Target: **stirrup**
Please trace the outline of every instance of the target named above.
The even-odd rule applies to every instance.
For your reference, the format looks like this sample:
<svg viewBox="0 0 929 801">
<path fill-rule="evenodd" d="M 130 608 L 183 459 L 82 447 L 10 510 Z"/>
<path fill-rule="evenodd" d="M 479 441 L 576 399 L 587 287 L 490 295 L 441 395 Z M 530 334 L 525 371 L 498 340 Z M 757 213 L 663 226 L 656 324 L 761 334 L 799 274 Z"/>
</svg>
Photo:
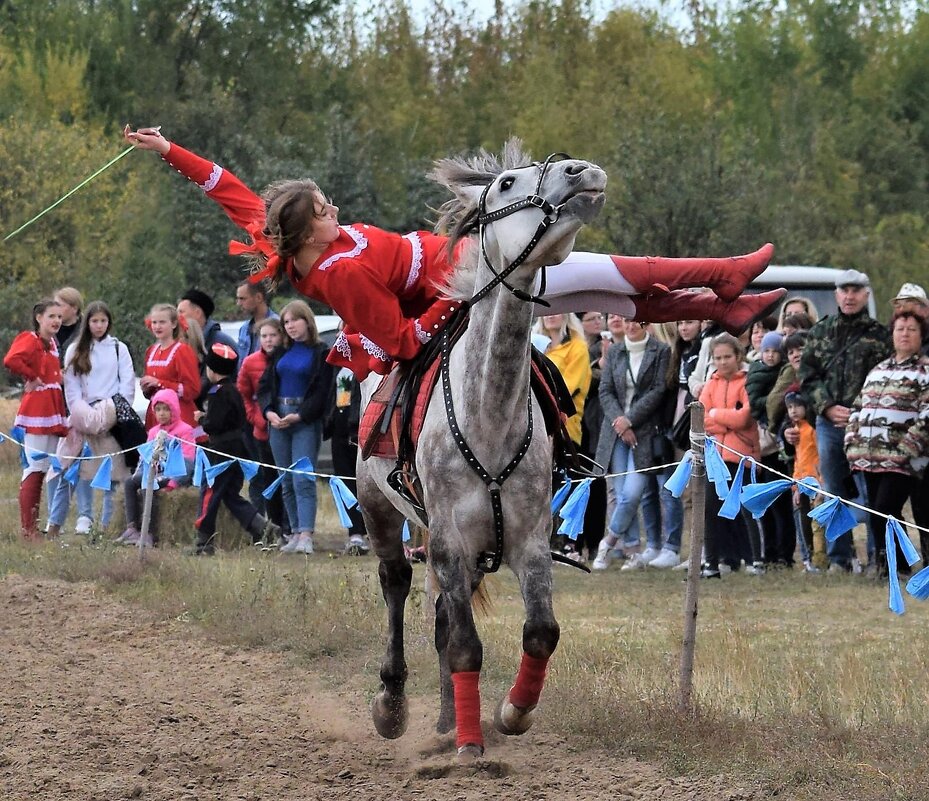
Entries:
<svg viewBox="0 0 929 801">
<path fill-rule="evenodd" d="M 408 503 L 412 506 L 424 522 L 428 520 L 426 510 L 419 499 L 412 491 L 411 486 L 414 476 L 398 464 L 388 475 L 386 480 L 389 486 Z"/>
</svg>

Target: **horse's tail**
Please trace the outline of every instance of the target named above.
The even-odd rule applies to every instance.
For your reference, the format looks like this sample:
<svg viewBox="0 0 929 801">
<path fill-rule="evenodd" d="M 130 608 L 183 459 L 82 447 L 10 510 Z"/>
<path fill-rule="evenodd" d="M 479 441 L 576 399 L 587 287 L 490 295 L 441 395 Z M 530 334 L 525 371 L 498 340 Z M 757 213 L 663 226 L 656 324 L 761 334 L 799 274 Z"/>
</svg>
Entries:
<svg viewBox="0 0 929 801">
<path fill-rule="evenodd" d="M 493 601 L 490 584 L 489 577 L 485 575 L 472 593 L 472 611 L 482 616 L 488 616 L 493 608 Z M 427 556 L 427 572 L 425 584 L 427 597 L 431 608 L 434 608 L 439 586 L 438 579 L 432 567 L 431 561 L 428 557 L 429 549 L 429 529 L 422 529 L 422 540 Z"/>
</svg>

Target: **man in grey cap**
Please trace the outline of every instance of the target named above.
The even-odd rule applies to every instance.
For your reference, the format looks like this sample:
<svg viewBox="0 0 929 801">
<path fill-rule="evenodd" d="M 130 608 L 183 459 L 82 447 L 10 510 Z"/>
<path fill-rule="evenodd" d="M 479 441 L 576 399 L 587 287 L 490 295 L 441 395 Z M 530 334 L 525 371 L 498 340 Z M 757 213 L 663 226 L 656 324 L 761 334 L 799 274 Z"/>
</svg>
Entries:
<svg viewBox="0 0 929 801">
<path fill-rule="evenodd" d="M 850 500 L 856 499 L 866 505 L 867 493 L 861 473 L 852 474 L 844 450 L 844 435 L 852 404 L 859 392 L 869 371 L 891 352 L 892 342 L 889 330 L 869 315 L 867 307 L 870 294 L 870 282 L 867 274 L 849 268 L 836 278 L 835 295 L 839 311 L 818 321 L 809 332 L 800 363 L 798 374 L 804 395 L 809 399 L 816 414 L 816 440 L 819 453 L 821 479 L 826 491 Z M 849 532 L 826 546 L 831 570 L 851 570 L 854 553 L 852 536 Z M 873 537 L 879 533 L 871 531 L 869 522 L 869 552 L 873 550 Z M 864 522 L 870 517 L 855 510 L 851 511 Z"/>
</svg>

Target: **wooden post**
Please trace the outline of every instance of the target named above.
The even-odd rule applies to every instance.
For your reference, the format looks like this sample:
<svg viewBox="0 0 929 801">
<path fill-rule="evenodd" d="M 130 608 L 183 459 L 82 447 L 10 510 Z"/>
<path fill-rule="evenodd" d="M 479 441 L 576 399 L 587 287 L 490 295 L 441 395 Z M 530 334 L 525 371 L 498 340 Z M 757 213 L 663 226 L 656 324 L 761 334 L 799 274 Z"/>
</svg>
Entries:
<svg viewBox="0 0 929 801">
<path fill-rule="evenodd" d="M 690 404 L 691 424 L 691 448 L 693 456 L 693 467 L 690 483 L 692 510 L 689 557 L 684 610 L 683 643 L 680 668 L 680 689 L 679 708 L 686 713 L 692 713 L 693 670 L 698 609 L 698 596 L 704 528 L 704 516 L 706 481 L 704 445 L 704 406 L 698 402 Z"/>
<path fill-rule="evenodd" d="M 164 450 L 165 444 L 165 432 L 160 432 L 157 437 L 150 464 L 146 481 L 141 530 L 138 544 L 140 559 L 144 561 L 146 549 L 145 543 L 149 535 L 154 489 L 158 462 Z"/>
</svg>

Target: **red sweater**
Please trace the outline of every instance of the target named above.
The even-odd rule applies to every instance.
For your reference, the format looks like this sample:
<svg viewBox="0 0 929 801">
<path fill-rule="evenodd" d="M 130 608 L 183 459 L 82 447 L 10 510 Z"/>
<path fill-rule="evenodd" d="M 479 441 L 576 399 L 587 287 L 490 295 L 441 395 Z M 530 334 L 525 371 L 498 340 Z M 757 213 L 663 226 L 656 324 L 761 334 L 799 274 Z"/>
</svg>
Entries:
<svg viewBox="0 0 929 801">
<path fill-rule="evenodd" d="M 162 388 L 172 389 L 177 393 L 180 404 L 181 419 L 193 427 L 198 426 L 193 416 L 196 409 L 194 402 L 199 394 L 201 389 L 199 363 L 193 349 L 185 343 L 176 341 L 163 348 L 157 342 L 146 350 L 144 362 L 144 374 L 157 378 L 160 387 L 147 390 L 145 394 L 149 398 Z M 150 402 L 145 421 L 146 429 L 156 425 L 153 409 Z"/>
<path fill-rule="evenodd" d="M 370 371 L 387 374 L 394 359 L 410 359 L 442 326 L 446 318 L 460 304 L 441 297 L 437 287 L 452 269 L 446 252 L 447 238 L 421 230 L 401 236 L 366 224 L 343 225 L 339 235 L 302 278 L 296 272 L 292 262 L 285 265 L 289 278 L 299 292 L 328 304 L 346 323 L 326 361 L 350 368 L 361 381 Z M 271 258 L 276 251 L 262 233 L 265 222 L 265 203 L 233 174 L 172 142 L 164 160 L 202 188 L 253 241 L 253 248 L 232 242 L 232 253 L 259 252 Z"/>
<path fill-rule="evenodd" d="M 4 359 L 4 367 L 28 381 L 38 381 L 39 385 L 23 395 L 14 424 L 23 428 L 28 434 L 66 436 L 68 432 L 67 415 L 62 388 L 62 375 L 56 339 L 46 341 L 33 332 L 21 332 L 14 340 Z"/>
<path fill-rule="evenodd" d="M 268 356 L 260 349 L 245 358 L 242 363 L 237 378 L 237 387 L 244 403 L 247 420 L 253 427 L 252 433 L 256 440 L 265 441 L 269 439 L 267 421 L 263 415 L 257 400 L 258 384 L 268 364 Z"/>
</svg>

